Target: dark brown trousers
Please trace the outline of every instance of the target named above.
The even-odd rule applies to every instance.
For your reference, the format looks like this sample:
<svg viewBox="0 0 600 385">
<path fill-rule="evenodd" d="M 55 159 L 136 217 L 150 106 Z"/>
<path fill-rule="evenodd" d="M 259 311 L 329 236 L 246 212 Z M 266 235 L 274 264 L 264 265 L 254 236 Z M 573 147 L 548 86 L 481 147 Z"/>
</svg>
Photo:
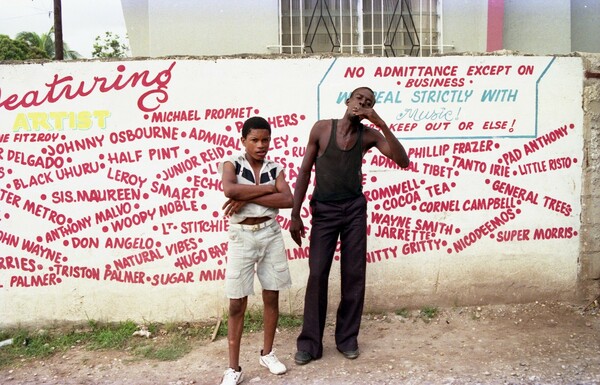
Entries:
<svg viewBox="0 0 600 385">
<path fill-rule="evenodd" d="M 335 339 L 337 348 L 343 352 L 358 349 L 358 337 L 363 309 L 365 292 L 366 258 L 367 202 L 363 195 L 356 198 L 341 201 L 325 202 L 311 201 L 312 225 L 310 237 L 309 274 L 305 297 L 304 314 L 302 331 L 297 340 L 297 349 L 311 354 L 315 358 L 321 358 L 323 351 L 323 336 L 327 312 L 329 275 L 339 238 L 340 242 L 339 254 L 341 281 L 341 297 L 336 316 Z"/>
</svg>

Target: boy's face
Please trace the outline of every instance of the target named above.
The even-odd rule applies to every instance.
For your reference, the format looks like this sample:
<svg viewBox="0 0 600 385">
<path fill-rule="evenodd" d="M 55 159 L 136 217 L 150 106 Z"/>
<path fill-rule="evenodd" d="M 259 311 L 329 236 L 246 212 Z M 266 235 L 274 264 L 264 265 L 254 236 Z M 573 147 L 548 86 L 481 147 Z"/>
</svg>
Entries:
<svg viewBox="0 0 600 385">
<path fill-rule="evenodd" d="M 251 129 L 247 135 L 246 138 L 242 137 L 241 141 L 244 146 L 249 157 L 255 160 L 264 160 L 267 154 L 270 144 L 271 137 L 267 129 L 257 128 L 259 129 Z"/>
</svg>

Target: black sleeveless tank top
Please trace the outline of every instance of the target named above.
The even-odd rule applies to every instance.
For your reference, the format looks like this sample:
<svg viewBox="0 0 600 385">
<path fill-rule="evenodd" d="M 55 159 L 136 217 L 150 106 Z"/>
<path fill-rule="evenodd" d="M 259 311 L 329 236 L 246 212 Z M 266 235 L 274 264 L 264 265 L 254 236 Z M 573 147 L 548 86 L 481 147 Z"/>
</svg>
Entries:
<svg viewBox="0 0 600 385">
<path fill-rule="evenodd" d="M 322 155 L 318 157 L 315 162 L 316 176 L 316 185 L 313 194 L 313 199 L 320 201 L 335 201 L 358 197 L 362 194 L 362 138 L 364 127 L 361 123 L 358 129 L 357 140 L 353 147 L 347 150 L 340 149 L 336 142 L 337 120 L 333 119 L 331 134 L 327 147 Z"/>
</svg>

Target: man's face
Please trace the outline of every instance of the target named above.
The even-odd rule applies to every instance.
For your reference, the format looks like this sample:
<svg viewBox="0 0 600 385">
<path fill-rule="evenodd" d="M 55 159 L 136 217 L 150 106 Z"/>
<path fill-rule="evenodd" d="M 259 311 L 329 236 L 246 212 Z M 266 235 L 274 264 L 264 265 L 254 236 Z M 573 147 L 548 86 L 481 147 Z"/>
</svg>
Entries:
<svg viewBox="0 0 600 385">
<path fill-rule="evenodd" d="M 372 108 L 374 104 L 374 96 L 372 92 L 368 89 L 364 88 L 357 89 L 347 101 L 347 106 L 350 111 L 355 117 L 359 118 L 360 113 L 362 108 Z"/>
</svg>

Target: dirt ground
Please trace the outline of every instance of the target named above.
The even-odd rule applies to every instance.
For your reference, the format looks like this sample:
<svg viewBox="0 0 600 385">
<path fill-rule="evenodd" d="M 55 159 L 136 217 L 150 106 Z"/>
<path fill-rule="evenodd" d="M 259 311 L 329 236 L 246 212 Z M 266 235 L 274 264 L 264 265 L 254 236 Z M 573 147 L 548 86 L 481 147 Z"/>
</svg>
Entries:
<svg viewBox="0 0 600 385">
<path fill-rule="evenodd" d="M 428 323 L 419 317 L 419 311 L 415 310 L 405 317 L 393 314 L 381 315 L 365 315 L 359 338 L 361 356 L 355 360 L 346 360 L 335 348 L 333 340 L 333 325 L 328 325 L 325 333 L 323 358 L 303 366 L 294 365 L 293 358 L 298 328 L 277 333 L 275 344 L 277 356 L 288 366 L 288 372 L 281 376 L 273 376 L 257 362 L 263 336 L 260 332 L 243 335 L 241 364 L 245 373 L 244 384 L 451 384 L 600 384 L 600 311 L 597 304 L 533 303 L 528 304 L 439 309 L 438 315 Z M 222 373 L 227 366 L 227 338 L 220 338 L 215 341 L 195 347 L 192 352 L 177 361 L 163 362 L 140 359 L 125 352 L 89 351 L 76 348 L 47 360 L 22 361 L 17 366 L 0 371 L 0 384 L 13 385 L 36 384 L 74 385 L 91 384 L 156 385 L 219 384 Z"/>
</svg>

